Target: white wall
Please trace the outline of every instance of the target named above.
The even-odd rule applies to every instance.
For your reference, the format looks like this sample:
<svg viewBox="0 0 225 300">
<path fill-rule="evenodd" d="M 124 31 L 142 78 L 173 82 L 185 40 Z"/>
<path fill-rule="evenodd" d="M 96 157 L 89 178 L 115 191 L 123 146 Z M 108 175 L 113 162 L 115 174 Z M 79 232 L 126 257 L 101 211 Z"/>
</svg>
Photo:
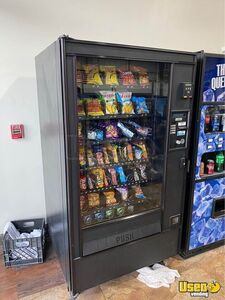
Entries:
<svg viewBox="0 0 225 300">
<path fill-rule="evenodd" d="M 37 1 L 23 0 L 0 0 L 0 154 L 0 233 L 5 222 L 11 219 L 25 218 L 45 215 L 44 197 L 37 101 L 36 91 L 34 57 L 61 34 L 65 33 L 74 38 L 166 48 L 195 51 L 203 49 L 209 52 L 220 52 L 225 43 L 225 5 L 224 0 L 138 0 L 116 0 L 112 1 L 102 0 L 63 0 L 41 0 Z M 25 140 L 16 141 L 10 139 L 9 127 L 10 123 L 25 123 Z"/>
</svg>

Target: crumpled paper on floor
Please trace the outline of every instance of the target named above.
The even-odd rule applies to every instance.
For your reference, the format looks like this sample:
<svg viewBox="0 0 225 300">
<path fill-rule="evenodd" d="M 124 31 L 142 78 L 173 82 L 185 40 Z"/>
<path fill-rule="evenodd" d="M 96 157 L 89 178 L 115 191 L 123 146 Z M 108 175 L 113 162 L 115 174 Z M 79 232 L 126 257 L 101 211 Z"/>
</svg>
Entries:
<svg viewBox="0 0 225 300">
<path fill-rule="evenodd" d="M 175 279 L 180 277 L 180 275 L 177 270 L 171 269 L 163 265 L 155 263 L 152 267 L 146 267 L 136 270 L 139 274 L 137 278 L 140 281 L 144 283 L 148 286 L 152 288 L 166 287 L 169 288 L 171 283 L 172 284 L 175 280 Z"/>
</svg>

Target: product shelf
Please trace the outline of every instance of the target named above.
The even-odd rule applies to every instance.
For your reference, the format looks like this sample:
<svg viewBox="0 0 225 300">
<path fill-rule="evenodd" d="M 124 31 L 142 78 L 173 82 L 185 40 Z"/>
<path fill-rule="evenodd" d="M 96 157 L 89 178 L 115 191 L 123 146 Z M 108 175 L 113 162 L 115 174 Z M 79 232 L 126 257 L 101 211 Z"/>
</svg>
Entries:
<svg viewBox="0 0 225 300">
<path fill-rule="evenodd" d="M 210 106 L 220 106 L 225 105 L 225 102 L 223 101 L 219 101 L 217 102 L 203 102 L 202 101 L 201 106 L 207 106 L 205 105 Z"/>
<path fill-rule="evenodd" d="M 99 165 L 93 166 L 88 167 L 80 168 L 80 171 L 85 171 L 95 169 L 102 168 L 106 169 L 111 167 L 120 166 L 126 166 L 144 164 L 142 163 L 147 164 L 149 163 L 149 160 L 147 159 L 142 159 L 140 160 L 130 161 L 114 163 L 106 164 Z"/>
<path fill-rule="evenodd" d="M 105 120 L 118 119 L 122 119 L 139 118 L 144 118 L 142 117 L 148 118 L 152 115 L 149 113 L 144 113 L 142 114 L 117 114 L 111 115 L 107 114 L 100 116 L 80 116 L 78 117 L 79 121 L 97 120 Z"/>
<path fill-rule="evenodd" d="M 101 144 L 114 143 L 118 144 L 117 143 L 136 142 L 134 141 L 144 141 L 148 139 L 151 135 L 146 136 L 148 137 L 144 137 L 126 138 L 111 139 L 97 140 L 93 140 L 81 138 L 79 138 L 79 143 L 81 144 L 85 143 L 86 144 L 96 145 Z"/>
<path fill-rule="evenodd" d="M 225 176 L 225 171 L 221 172 L 215 172 L 212 174 L 211 175 L 205 174 L 195 181 L 202 181 L 211 179 L 224 178 Z"/>
<path fill-rule="evenodd" d="M 153 85 L 151 82 L 150 84 L 145 86 L 137 85 L 130 86 L 126 85 L 100 85 L 82 84 L 78 85 L 78 88 L 80 88 L 80 92 L 82 93 L 89 94 L 95 94 L 100 92 L 101 91 L 105 90 L 119 92 L 127 92 L 125 91 L 131 92 L 134 94 L 152 94 L 153 90 Z"/>
<path fill-rule="evenodd" d="M 101 192 L 112 190 L 116 188 L 126 187 L 130 187 L 141 184 L 145 183 L 149 183 L 149 180 L 140 180 L 138 181 L 134 181 L 123 184 L 115 185 L 111 185 L 107 187 L 98 188 L 90 189 L 85 191 L 81 191 L 80 193 L 81 195 L 85 195 L 90 193 Z"/>
</svg>

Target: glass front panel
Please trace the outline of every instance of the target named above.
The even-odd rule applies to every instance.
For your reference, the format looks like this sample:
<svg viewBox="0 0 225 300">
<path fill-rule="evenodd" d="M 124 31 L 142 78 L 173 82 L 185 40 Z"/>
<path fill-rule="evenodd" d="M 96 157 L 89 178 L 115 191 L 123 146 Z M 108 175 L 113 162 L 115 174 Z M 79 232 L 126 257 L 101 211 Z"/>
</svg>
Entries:
<svg viewBox="0 0 225 300">
<path fill-rule="evenodd" d="M 82 227 L 90 226 L 96 224 L 158 208 L 161 204 L 161 198 L 164 168 L 164 158 L 166 134 L 168 96 L 170 65 L 161 63 L 119 60 L 100 58 L 78 57 L 76 63 L 77 106 L 80 174 L 80 199 L 81 221 Z"/>
</svg>

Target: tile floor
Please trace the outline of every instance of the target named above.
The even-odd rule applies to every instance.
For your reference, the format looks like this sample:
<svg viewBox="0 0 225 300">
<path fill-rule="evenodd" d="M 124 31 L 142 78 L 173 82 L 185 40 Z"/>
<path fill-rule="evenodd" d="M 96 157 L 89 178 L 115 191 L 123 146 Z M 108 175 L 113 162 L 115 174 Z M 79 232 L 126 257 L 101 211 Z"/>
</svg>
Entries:
<svg viewBox="0 0 225 300">
<path fill-rule="evenodd" d="M 6 269 L 3 264 L 3 256 L 0 248 L 0 300 L 12 300 L 16 299 L 27 300 L 64 300 L 69 299 L 69 297 L 62 273 L 58 261 L 52 252 L 48 256 L 47 260 L 44 264 L 36 265 L 29 267 L 14 269 Z M 79 295 L 78 300 L 167 300 L 206 299 L 204 298 L 192 298 L 189 293 L 181 295 L 178 291 L 178 280 L 172 284 L 170 288 L 163 288 L 155 289 L 149 288 L 144 284 L 137 280 L 137 271 L 102 284 L 98 286 L 85 291 Z M 221 300 L 225 299 L 225 245 L 194 257 L 184 260 L 178 256 L 170 258 L 165 261 L 166 265 L 170 267 L 178 270 L 181 275 L 180 280 L 195 281 L 209 281 L 216 280 L 223 286 L 218 294 L 210 294 L 209 299 L 216 299 Z"/>
</svg>

